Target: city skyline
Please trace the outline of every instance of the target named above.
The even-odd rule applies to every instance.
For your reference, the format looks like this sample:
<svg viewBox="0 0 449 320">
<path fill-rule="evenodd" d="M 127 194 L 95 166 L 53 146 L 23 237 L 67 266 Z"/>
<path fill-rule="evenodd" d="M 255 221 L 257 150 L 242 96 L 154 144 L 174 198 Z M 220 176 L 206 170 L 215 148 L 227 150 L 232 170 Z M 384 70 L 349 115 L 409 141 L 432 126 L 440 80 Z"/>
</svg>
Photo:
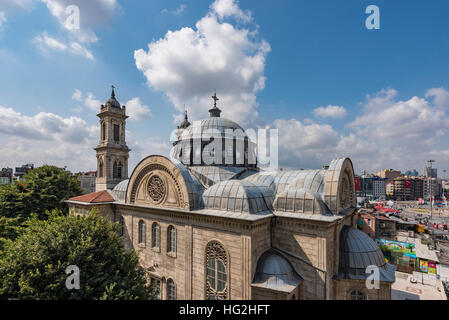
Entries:
<svg viewBox="0 0 449 320">
<path fill-rule="evenodd" d="M 425 7 L 415 3 L 392 3 L 377 1 L 381 14 L 381 30 L 367 30 L 365 9 L 370 3 L 362 0 L 357 6 L 320 1 L 312 5 L 304 1 L 292 3 L 263 1 L 263 6 L 250 1 L 196 1 L 192 3 L 177 1 L 150 4 L 133 1 L 70 1 L 80 7 L 80 30 L 66 30 L 63 8 L 70 3 L 62 0 L 26 1 L 8 0 L 0 5 L 0 66 L 4 71 L 0 76 L 0 135 L 6 142 L 1 148 L 0 167 L 15 167 L 27 163 L 67 166 L 70 171 L 89 171 L 95 168 L 95 147 L 99 141 L 97 113 L 109 97 L 109 85 L 115 85 L 118 100 L 125 105 L 130 116 L 127 135 L 130 148 L 130 173 L 140 158 L 150 154 L 168 155 L 171 131 L 181 122 L 185 105 L 192 120 L 204 119 L 211 104 L 210 96 L 216 89 L 223 117 L 239 122 L 245 129 L 261 127 L 279 128 L 281 167 L 318 168 L 339 156 L 351 156 L 358 174 L 362 169 L 374 172 L 382 169 L 417 170 L 421 173 L 428 159 L 438 160 L 434 166 L 442 171 L 449 156 L 447 109 L 449 102 L 448 64 L 445 60 L 449 47 L 442 39 L 446 31 L 444 12 L 448 5 L 441 0 Z M 183 55 L 177 54 L 182 43 Z M 426 50 L 437 45 L 438 50 Z"/>
</svg>

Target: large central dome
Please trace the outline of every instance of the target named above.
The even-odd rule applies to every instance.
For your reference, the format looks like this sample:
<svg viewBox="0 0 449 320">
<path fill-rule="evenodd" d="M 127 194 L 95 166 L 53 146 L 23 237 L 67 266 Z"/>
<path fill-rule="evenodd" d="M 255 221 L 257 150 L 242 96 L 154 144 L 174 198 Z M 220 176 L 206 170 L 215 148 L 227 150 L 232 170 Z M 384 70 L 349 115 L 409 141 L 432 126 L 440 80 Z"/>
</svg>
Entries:
<svg viewBox="0 0 449 320">
<path fill-rule="evenodd" d="M 220 117 L 221 111 L 215 104 L 219 100 L 214 94 L 213 98 L 215 102 L 213 107 L 209 111 L 211 117 L 201 120 L 195 121 L 191 125 L 186 114 L 184 122 L 178 127 L 177 136 L 177 141 L 174 142 L 174 147 L 172 157 L 177 159 L 187 166 L 193 165 L 197 166 L 200 165 L 217 166 L 250 167 L 254 168 L 257 166 L 256 149 L 256 144 L 252 142 L 246 132 L 240 125 L 233 121 Z"/>
</svg>

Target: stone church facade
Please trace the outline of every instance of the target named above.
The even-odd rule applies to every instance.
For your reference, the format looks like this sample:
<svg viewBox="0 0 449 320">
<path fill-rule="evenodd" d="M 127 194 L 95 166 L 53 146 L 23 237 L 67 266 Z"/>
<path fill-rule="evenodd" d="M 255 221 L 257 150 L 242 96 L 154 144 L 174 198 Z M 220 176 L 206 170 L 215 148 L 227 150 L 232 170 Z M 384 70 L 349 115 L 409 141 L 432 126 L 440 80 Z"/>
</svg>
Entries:
<svg viewBox="0 0 449 320">
<path fill-rule="evenodd" d="M 99 186 L 98 192 L 70 199 L 68 203 L 70 210 L 76 214 L 84 214 L 94 207 L 102 217 L 121 223 L 126 246 L 137 250 L 142 265 L 148 272 L 159 290 L 160 299 L 200 300 L 205 299 L 241 299 L 245 300 L 274 299 L 304 300 L 311 299 L 391 299 L 391 285 L 394 281 L 394 267 L 388 264 L 377 245 L 365 234 L 355 228 L 356 201 L 353 164 L 349 158 L 334 159 L 329 165 L 318 170 L 287 170 L 265 171 L 257 167 L 256 146 L 235 122 L 222 118 L 215 94 L 215 105 L 209 110 L 210 117 L 191 124 L 186 115 L 184 121 L 178 128 L 170 159 L 159 155 L 148 156 L 138 164 L 128 180 L 127 169 L 128 150 L 124 137 L 126 111 L 116 100 L 114 95 L 100 110 L 100 130 L 105 131 L 97 148 L 98 170 L 104 172 L 97 182 Z M 378 273 L 379 288 L 368 289 L 365 282 L 369 275 L 366 271 L 368 266 L 375 266 Z M 119 126 L 119 141 L 110 140 L 111 124 Z M 114 164 L 121 163 L 120 177 Z"/>
</svg>

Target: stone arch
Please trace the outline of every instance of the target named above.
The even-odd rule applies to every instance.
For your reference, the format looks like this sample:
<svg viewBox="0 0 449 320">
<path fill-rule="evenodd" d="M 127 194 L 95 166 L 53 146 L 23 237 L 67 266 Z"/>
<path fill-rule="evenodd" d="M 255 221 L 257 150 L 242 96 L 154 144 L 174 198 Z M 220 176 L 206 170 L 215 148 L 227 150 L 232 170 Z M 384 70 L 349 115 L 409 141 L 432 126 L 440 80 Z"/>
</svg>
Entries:
<svg viewBox="0 0 449 320">
<path fill-rule="evenodd" d="M 172 162 L 168 159 L 162 156 L 149 156 L 139 163 L 132 173 L 127 191 L 126 199 L 126 203 L 133 204 L 138 204 L 161 207 L 174 208 L 179 208 L 187 210 L 191 208 L 190 204 L 189 193 L 185 181 L 179 168 Z"/>
<path fill-rule="evenodd" d="M 337 214 L 343 210 L 356 206 L 355 177 L 352 161 L 348 158 L 344 158 L 340 159 L 336 159 L 332 161 L 327 171 L 324 179 L 325 183 L 324 192 L 324 200 L 327 205 L 333 214 Z"/>
</svg>

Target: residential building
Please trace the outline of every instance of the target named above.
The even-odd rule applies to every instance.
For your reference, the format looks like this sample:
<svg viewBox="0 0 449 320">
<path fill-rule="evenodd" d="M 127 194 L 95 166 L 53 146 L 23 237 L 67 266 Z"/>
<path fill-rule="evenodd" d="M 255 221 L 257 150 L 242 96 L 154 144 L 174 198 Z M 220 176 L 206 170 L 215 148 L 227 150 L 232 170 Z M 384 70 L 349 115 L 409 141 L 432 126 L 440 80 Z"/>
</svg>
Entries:
<svg viewBox="0 0 449 320">
<path fill-rule="evenodd" d="M 17 167 L 16 166 L 14 175 L 16 179 L 20 181 L 21 180 L 23 179 L 23 176 L 31 170 L 34 169 L 34 164 L 26 164 L 19 167 Z"/>
<path fill-rule="evenodd" d="M 401 171 L 397 171 L 392 169 L 386 169 L 381 171 L 376 175 L 379 176 L 381 178 L 389 180 L 392 180 L 400 176 L 401 176 Z"/>
<path fill-rule="evenodd" d="M 83 189 L 83 193 L 85 194 L 92 193 L 96 191 L 96 172 L 94 171 L 89 171 L 91 172 L 81 173 L 77 174 L 77 178 L 80 183 L 80 187 Z"/>
<path fill-rule="evenodd" d="M 373 198 L 376 200 L 386 200 L 386 185 L 387 179 L 385 179 L 377 177 L 373 177 L 372 179 L 373 183 Z"/>
<path fill-rule="evenodd" d="M 375 225 L 375 232 L 376 236 L 374 237 L 378 238 L 389 239 L 394 240 L 396 235 L 396 221 L 393 220 L 381 214 L 379 214 L 374 217 L 376 218 Z"/>
<path fill-rule="evenodd" d="M 13 179 L 13 169 L 11 168 L 3 168 L 0 172 L 0 185 L 4 184 L 8 184 L 12 183 Z"/>
<path fill-rule="evenodd" d="M 436 178 L 434 179 L 438 178 L 437 173 L 437 168 L 433 168 L 429 167 L 426 166 L 424 170 L 424 176 L 427 178 Z"/>
<path fill-rule="evenodd" d="M 424 179 L 424 187 L 423 194 L 424 192 L 424 197 L 426 200 L 430 199 L 431 194 L 434 199 L 442 198 L 441 197 L 443 196 L 443 192 L 441 180 L 439 180 L 435 178 L 428 178 Z"/>
</svg>

